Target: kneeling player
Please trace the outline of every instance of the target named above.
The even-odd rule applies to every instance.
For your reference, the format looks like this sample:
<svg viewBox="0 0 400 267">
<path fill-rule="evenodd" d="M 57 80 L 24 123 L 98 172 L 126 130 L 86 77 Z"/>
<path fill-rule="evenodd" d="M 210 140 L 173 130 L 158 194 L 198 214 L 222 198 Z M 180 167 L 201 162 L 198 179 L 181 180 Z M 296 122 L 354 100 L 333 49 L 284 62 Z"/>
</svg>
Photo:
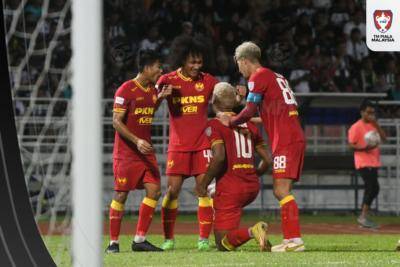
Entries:
<svg viewBox="0 0 400 267">
<path fill-rule="evenodd" d="M 124 204 L 127 198 L 129 191 L 137 189 L 146 189 L 146 196 L 140 206 L 136 232 L 132 245 L 132 251 L 163 251 L 146 240 L 146 234 L 150 226 L 155 207 L 160 196 L 160 176 L 155 156 L 151 142 L 151 125 L 154 113 L 161 99 L 172 92 L 172 87 L 164 88 L 158 96 L 154 87 L 155 83 L 162 73 L 158 56 L 153 51 L 145 51 L 140 53 L 138 63 L 139 74 L 135 78 L 124 83 L 116 92 L 113 113 L 113 125 L 116 131 L 113 156 L 114 186 L 115 192 L 111 203 L 109 215 L 110 223 L 110 243 L 106 250 L 107 254 L 119 252 L 119 245 L 118 241 L 124 209 Z"/>
<path fill-rule="evenodd" d="M 262 251 L 270 250 L 270 245 L 267 238 L 267 223 L 263 222 L 259 222 L 252 227 L 248 228 L 239 228 L 243 208 L 253 202 L 257 196 L 259 191 L 259 176 L 266 172 L 271 161 L 265 145 L 257 129 L 254 124 L 250 123 L 240 125 L 240 128 L 234 129 L 225 126 L 217 119 L 213 119 L 208 122 L 206 133 L 210 141 L 213 157 L 206 173 L 200 184 L 197 187 L 197 192 L 199 196 L 205 196 L 207 192 L 206 188 L 215 176 L 216 180 L 216 190 L 214 200 L 215 217 L 214 226 L 215 239 L 218 250 L 225 251 L 231 251 L 253 238 L 257 241 Z M 224 112 L 232 112 L 235 102 L 236 93 L 234 88 L 229 83 L 219 83 L 214 87 L 213 100 L 214 107 L 217 111 Z M 262 160 L 258 168 L 254 168 L 254 150 L 261 156 Z"/>
</svg>

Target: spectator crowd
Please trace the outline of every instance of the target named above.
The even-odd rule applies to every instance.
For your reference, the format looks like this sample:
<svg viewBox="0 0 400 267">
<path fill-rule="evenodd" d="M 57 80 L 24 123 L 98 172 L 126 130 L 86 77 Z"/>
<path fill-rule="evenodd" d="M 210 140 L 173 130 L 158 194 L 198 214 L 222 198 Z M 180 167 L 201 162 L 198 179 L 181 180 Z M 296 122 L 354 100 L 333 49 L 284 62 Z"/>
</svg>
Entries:
<svg viewBox="0 0 400 267">
<path fill-rule="evenodd" d="M 238 84 L 245 83 L 241 79 L 232 57 L 236 46 L 246 40 L 252 40 L 262 48 L 264 64 L 285 75 L 290 81 L 295 92 L 388 92 L 389 99 L 400 100 L 399 53 L 375 53 L 367 49 L 365 39 L 366 29 L 365 20 L 365 0 L 213 0 L 196 1 L 180 0 L 104 0 L 104 45 L 105 49 L 104 80 L 104 97 L 111 98 L 117 88 L 122 82 L 135 76 L 135 59 L 139 49 L 154 49 L 161 53 L 166 60 L 172 39 L 182 35 L 191 35 L 202 39 L 210 49 L 210 61 L 205 68 L 220 80 Z M 50 51 L 51 55 L 50 68 L 61 69 L 66 68 L 71 57 L 70 32 L 71 11 L 63 12 L 65 7 L 70 8 L 70 0 L 51 0 L 47 10 L 48 14 L 35 41 L 34 53 L 29 55 L 29 62 L 13 83 L 17 83 L 21 86 L 35 84 L 44 66 L 45 58 L 51 43 L 56 41 L 56 46 Z M 8 42 L 10 66 L 16 67 L 25 59 L 36 26 L 42 17 L 43 0 L 28 0 L 25 6 L 12 36 Z M 50 71 L 43 79 L 36 96 L 53 97 L 62 73 Z M 19 8 L 22 0 L 5 0 L 5 16 L 7 30 L 12 27 L 12 14 Z M 282 60 L 269 56 L 274 50 L 285 51 L 286 57 Z M 66 85 L 64 90 L 58 93 L 58 97 L 71 97 L 71 87 Z M 21 90 L 19 96 L 29 96 L 29 89 L 25 92 Z M 166 61 L 165 71 L 170 70 Z"/>
</svg>

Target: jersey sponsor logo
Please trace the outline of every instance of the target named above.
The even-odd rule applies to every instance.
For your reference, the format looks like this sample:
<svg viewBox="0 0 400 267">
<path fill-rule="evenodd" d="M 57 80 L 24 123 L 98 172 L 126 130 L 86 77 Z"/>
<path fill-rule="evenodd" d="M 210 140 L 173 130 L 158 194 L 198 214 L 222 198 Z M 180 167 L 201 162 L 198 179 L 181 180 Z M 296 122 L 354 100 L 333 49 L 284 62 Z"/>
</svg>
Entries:
<svg viewBox="0 0 400 267">
<path fill-rule="evenodd" d="M 204 90 L 204 84 L 201 82 L 197 82 L 195 85 L 195 89 L 198 91 L 200 91 Z"/>
<path fill-rule="evenodd" d="M 186 114 L 190 114 L 197 113 L 198 111 L 198 107 L 194 105 L 186 105 L 181 108 L 182 112 L 182 113 Z"/>
<path fill-rule="evenodd" d="M 154 108 L 152 107 L 144 107 L 142 108 L 137 108 L 134 110 L 134 114 L 137 115 L 153 115 L 154 113 Z"/>
<path fill-rule="evenodd" d="M 127 183 L 127 178 L 125 177 L 119 177 L 116 179 L 118 184 L 121 185 L 126 185 Z"/>
<path fill-rule="evenodd" d="M 172 168 L 174 165 L 174 160 L 168 160 L 167 164 L 167 168 Z"/>
<path fill-rule="evenodd" d="M 292 110 L 294 111 L 289 111 L 289 117 L 292 116 L 298 116 L 298 111 L 296 110 Z"/>
<path fill-rule="evenodd" d="M 232 170 L 241 169 L 249 169 L 254 168 L 254 165 L 252 164 L 234 164 L 232 168 Z"/>
<path fill-rule="evenodd" d="M 173 97 L 172 101 L 174 105 L 175 104 L 179 103 L 184 104 L 202 103 L 206 102 L 205 101 L 205 99 L 204 95 L 200 95 L 198 96 L 189 96 L 177 97 Z"/>
<path fill-rule="evenodd" d="M 254 85 L 256 84 L 252 81 L 247 83 L 249 84 L 248 85 L 249 91 L 253 91 L 254 89 Z"/>
<path fill-rule="evenodd" d="M 118 104 L 123 105 L 124 103 L 124 98 L 117 96 L 115 99 L 115 104 Z"/>
<path fill-rule="evenodd" d="M 152 124 L 153 118 L 151 117 L 142 117 L 138 119 L 138 123 L 142 125 L 145 125 Z"/>
</svg>

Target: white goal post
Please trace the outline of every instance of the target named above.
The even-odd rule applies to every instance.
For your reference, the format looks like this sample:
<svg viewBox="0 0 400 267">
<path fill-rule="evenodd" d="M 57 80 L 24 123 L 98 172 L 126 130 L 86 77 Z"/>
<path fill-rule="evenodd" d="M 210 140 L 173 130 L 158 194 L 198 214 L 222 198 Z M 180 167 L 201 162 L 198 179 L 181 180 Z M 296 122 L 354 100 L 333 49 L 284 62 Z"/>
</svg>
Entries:
<svg viewBox="0 0 400 267">
<path fill-rule="evenodd" d="M 101 106 L 103 82 L 103 49 L 102 45 L 103 41 L 102 1 L 96 0 L 72 0 L 72 74 L 73 94 L 72 117 L 72 136 L 73 160 L 72 165 L 73 199 L 72 257 L 74 266 L 95 267 L 102 266 L 102 207 L 101 203 L 103 174 L 102 169 L 102 138 L 103 134 Z"/>
</svg>

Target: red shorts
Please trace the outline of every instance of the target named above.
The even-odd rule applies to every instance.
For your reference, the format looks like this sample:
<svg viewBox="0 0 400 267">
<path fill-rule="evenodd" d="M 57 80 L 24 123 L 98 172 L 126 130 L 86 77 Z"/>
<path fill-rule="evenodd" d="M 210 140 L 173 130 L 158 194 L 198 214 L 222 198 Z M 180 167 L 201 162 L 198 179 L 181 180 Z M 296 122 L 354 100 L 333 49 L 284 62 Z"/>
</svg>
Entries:
<svg viewBox="0 0 400 267">
<path fill-rule="evenodd" d="M 137 161 L 126 159 L 114 159 L 113 163 L 114 177 L 114 191 L 130 191 L 136 189 L 143 189 L 145 183 L 160 184 L 160 175 L 156 159 L 156 157 L 140 161 L 136 160 Z"/>
<path fill-rule="evenodd" d="M 239 228 L 240 222 L 241 217 L 243 208 L 248 205 L 255 200 L 259 192 L 259 190 L 253 192 L 237 193 L 233 194 L 225 192 L 216 192 L 213 202 L 214 212 L 215 210 L 214 229 L 217 231 L 228 231 Z"/>
<path fill-rule="evenodd" d="M 283 147 L 278 147 L 274 152 L 272 157 L 273 159 L 273 166 L 272 175 L 274 179 L 278 179 L 285 178 L 292 179 L 298 181 L 300 177 L 302 171 L 304 160 L 305 147 L 305 143 L 299 142 Z"/>
<path fill-rule="evenodd" d="M 167 164 L 166 169 L 166 175 L 182 175 L 187 177 L 194 176 L 205 173 L 208 167 L 211 157 L 211 150 L 207 149 L 203 150 L 190 152 L 180 152 L 174 151 L 168 152 Z"/>
</svg>

